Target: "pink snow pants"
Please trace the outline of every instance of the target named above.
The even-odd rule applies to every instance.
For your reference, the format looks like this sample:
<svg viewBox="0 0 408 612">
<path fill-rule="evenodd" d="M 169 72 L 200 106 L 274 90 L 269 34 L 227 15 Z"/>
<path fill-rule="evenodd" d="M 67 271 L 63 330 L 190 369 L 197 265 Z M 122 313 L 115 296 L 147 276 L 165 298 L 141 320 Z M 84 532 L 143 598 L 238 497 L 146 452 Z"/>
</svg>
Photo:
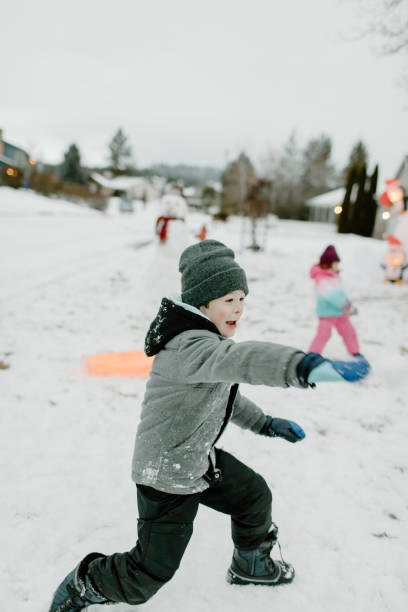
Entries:
<svg viewBox="0 0 408 612">
<path fill-rule="evenodd" d="M 332 328 L 335 327 L 342 338 L 347 349 L 352 354 L 359 353 L 359 346 L 356 331 L 350 320 L 349 314 L 345 314 L 337 317 L 320 317 L 317 332 L 308 350 L 310 352 L 321 353 L 331 336 Z"/>
</svg>

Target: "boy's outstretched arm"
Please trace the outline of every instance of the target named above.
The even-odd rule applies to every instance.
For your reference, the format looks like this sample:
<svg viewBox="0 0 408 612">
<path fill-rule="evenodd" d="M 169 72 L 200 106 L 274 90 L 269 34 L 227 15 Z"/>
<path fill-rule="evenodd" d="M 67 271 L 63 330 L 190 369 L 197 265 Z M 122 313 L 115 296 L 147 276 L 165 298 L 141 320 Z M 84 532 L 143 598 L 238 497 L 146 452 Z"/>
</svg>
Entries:
<svg viewBox="0 0 408 612">
<path fill-rule="evenodd" d="M 198 383 L 228 382 L 235 383 L 244 383 L 285 388 L 289 386 L 300 387 L 309 386 L 303 384 L 299 379 L 296 367 L 304 356 L 303 351 L 292 347 L 269 342 L 251 341 L 236 343 L 229 339 L 220 338 L 213 333 L 201 330 L 190 330 L 183 333 L 167 344 L 166 349 L 174 347 L 178 349 L 173 363 L 175 367 L 174 375 L 184 382 L 193 384 Z"/>
<path fill-rule="evenodd" d="M 176 348 L 173 361 L 174 369 L 169 369 L 169 376 L 190 384 L 225 382 L 284 387 L 290 386 L 304 388 L 314 386 L 316 382 L 335 381 L 345 381 L 352 382 L 362 379 L 368 374 L 370 367 L 367 361 L 361 358 L 350 361 L 330 361 L 315 353 L 304 354 L 301 350 L 292 347 L 269 342 L 249 341 L 236 343 L 229 339 L 222 339 L 210 331 L 190 330 L 180 334 L 166 345 L 166 350 Z"/>
</svg>

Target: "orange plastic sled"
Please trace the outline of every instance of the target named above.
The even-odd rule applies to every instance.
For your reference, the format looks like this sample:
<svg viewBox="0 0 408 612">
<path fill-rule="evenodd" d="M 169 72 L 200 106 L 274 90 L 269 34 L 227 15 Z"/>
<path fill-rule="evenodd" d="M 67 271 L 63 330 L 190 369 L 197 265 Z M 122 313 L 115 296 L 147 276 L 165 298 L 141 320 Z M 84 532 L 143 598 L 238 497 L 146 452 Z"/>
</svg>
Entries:
<svg viewBox="0 0 408 612">
<path fill-rule="evenodd" d="M 133 377 L 147 378 L 151 370 L 154 357 L 147 357 L 142 349 L 137 351 L 115 352 L 105 353 L 88 356 L 85 361 L 85 369 L 88 374 L 96 376 L 102 376 L 106 377 L 115 375 Z"/>
</svg>

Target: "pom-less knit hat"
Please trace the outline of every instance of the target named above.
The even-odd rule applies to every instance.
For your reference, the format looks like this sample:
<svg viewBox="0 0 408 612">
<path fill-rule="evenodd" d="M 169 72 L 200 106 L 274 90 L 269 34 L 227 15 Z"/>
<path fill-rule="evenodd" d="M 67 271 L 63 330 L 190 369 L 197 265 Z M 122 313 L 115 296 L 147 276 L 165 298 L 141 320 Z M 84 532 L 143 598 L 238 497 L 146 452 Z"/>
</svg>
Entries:
<svg viewBox="0 0 408 612">
<path fill-rule="evenodd" d="M 182 301 L 196 307 L 202 306 L 235 290 L 241 290 L 248 295 L 248 287 L 245 272 L 236 262 L 233 250 L 216 240 L 205 240 L 186 248 L 180 256 L 179 267 L 181 274 L 181 295 Z"/>
<path fill-rule="evenodd" d="M 321 256 L 320 258 L 320 262 L 318 263 L 325 265 L 323 264 L 329 265 L 333 263 L 334 262 L 340 262 L 340 259 L 338 255 L 334 246 L 333 245 L 329 245 L 324 251 Z"/>
</svg>

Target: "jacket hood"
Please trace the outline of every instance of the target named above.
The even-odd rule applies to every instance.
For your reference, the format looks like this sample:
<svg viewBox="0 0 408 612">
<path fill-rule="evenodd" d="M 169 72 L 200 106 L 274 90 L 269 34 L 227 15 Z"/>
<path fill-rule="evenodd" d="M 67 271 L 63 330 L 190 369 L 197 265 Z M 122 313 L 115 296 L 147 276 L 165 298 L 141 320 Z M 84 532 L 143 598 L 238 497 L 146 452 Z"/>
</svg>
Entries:
<svg viewBox="0 0 408 612">
<path fill-rule="evenodd" d="M 163 298 L 158 312 L 155 318 L 151 323 L 145 339 L 144 351 L 147 356 L 153 356 L 163 349 L 166 344 L 176 336 L 184 331 L 196 329 L 202 329 L 213 332 L 219 335 L 217 327 L 206 317 L 198 313 L 194 312 L 192 307 L 186 304 L 185 307 L 168 298 Z"/>
<path fill-rule="evenodd" d="M 310 271 L 310 277 L 313 279 L 318 280 L 326 278 L 337 278 L 337 275 L 329 268 L 322 269 L 319 264 L 314 264 L 316 265 L 313 265 Z"/>
</svg>

